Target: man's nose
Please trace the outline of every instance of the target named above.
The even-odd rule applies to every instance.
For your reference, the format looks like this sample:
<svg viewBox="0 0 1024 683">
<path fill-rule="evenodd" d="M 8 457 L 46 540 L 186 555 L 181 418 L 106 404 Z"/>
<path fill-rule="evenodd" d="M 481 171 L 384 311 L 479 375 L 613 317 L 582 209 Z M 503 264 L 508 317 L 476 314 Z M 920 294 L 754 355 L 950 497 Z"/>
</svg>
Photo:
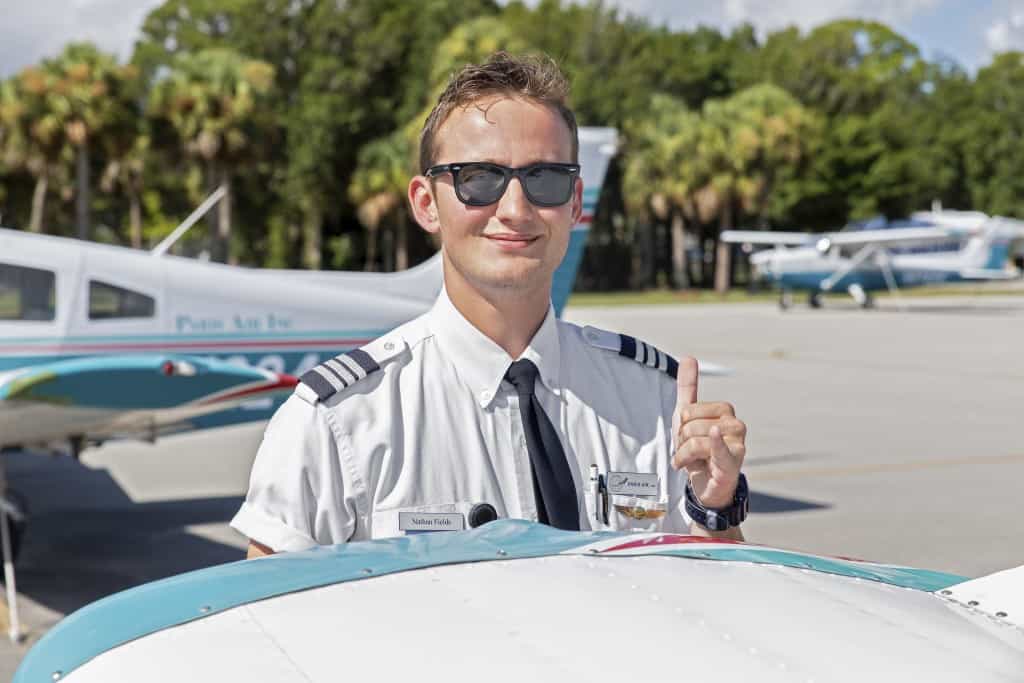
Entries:
<svg viewBox="0 0 1024 683">
<path fill-rule="evenodd" d="M 510 181 L 503 195 L 499 200 L 495 216 L 502 222 L 515 225 L 527 221 L 531 216 L 533 208 L 523 189 L 520 179 L 513 177 Z"/>
</svg>

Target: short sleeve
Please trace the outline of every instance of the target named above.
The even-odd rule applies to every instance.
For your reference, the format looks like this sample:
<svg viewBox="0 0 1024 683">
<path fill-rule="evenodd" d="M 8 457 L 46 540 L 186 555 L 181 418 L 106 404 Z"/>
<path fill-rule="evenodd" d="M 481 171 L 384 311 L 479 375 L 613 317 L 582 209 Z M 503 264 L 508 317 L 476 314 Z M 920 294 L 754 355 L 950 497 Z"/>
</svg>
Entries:
<svg viewBox="0 0 1024 683">
<path fill-rule="evenodd" d="M 326 421 L 320 404 L 313 405 L 293 394 L 276 412 L 268 425 L 253 465 L 246 499 L 231 523 L 232 527 L 250 539 L 267 546 L 276 552 L 300 551 L 319 545 L 331 545 L 347 541 L 354 532 L 356 516 L 351 487 L 345 482 L 337 445 L 333 433 Z"/>
</svg>

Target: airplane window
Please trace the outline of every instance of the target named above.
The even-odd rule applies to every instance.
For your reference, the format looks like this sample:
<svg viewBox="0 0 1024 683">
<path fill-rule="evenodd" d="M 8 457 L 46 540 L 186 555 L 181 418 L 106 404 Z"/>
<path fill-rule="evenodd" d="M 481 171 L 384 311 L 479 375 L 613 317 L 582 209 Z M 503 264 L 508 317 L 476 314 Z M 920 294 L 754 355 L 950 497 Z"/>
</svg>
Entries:
<svg viewBox="0 0 1024 683">
<path fill-rule="evenodd" d="M 136 318 L 153 317 L 155 313 L 155 302 L 153 298 L 140 293 L 98 281 L 90 280 L 89 285 L 89 320 L 105 319 Z"/>
<path fill-rule="evenodd" d="M 55 320 L 55 274 L 50 271 L 4 263 L 0 263 L 0 320 L 51 321 Z"/>
</svg>

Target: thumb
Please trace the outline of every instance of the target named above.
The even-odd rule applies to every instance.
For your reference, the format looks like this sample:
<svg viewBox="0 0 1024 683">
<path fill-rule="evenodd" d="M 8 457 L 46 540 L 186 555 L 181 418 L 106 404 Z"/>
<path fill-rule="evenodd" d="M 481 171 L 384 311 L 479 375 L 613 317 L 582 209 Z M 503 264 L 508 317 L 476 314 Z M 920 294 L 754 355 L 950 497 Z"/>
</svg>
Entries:
<svg viewBox="0 0 1024 683">
<path fill-rule="evenodd" d="M 698 398 L 698 383 L 699 369 L 697 360 L 692 357 L 684 357 L 679 361 L 677 375 L 677 390 L 676 413 L 680 413 L 684 408 L 697 402 Z"/>
</svg>

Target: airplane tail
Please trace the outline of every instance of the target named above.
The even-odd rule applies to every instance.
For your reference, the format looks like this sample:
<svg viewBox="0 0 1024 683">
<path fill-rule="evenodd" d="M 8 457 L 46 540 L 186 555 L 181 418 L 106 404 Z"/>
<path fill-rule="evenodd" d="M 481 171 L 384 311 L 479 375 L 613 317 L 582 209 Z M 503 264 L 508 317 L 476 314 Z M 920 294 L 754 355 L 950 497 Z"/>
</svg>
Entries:
<svg viewBox="0 0 1024 683">
<path fill-rule="evenodd" d="M 552 289 L 552 301 L 556 314 L 560 317 L 571 293 L 589 234 L 590 229 L 609 162 L 617 148 L 617 131 L 613 128 L 579 128 L 581 174 L 584 185 L 583 210 L 580 220 L 572 229 L 567 252 L 561 264 L 554 274 Z"/>
<path fill-rule="evenodd" d="M 986 222 L 980 233 L 971 237 L 961 252 L 961 270 L 967 272 L 996 274 L 1003 271 L 1009 258 L 1012 242 L 1024 236 L 1024 224 L 1017 221 L 996 217 Z"/>
</svg>

